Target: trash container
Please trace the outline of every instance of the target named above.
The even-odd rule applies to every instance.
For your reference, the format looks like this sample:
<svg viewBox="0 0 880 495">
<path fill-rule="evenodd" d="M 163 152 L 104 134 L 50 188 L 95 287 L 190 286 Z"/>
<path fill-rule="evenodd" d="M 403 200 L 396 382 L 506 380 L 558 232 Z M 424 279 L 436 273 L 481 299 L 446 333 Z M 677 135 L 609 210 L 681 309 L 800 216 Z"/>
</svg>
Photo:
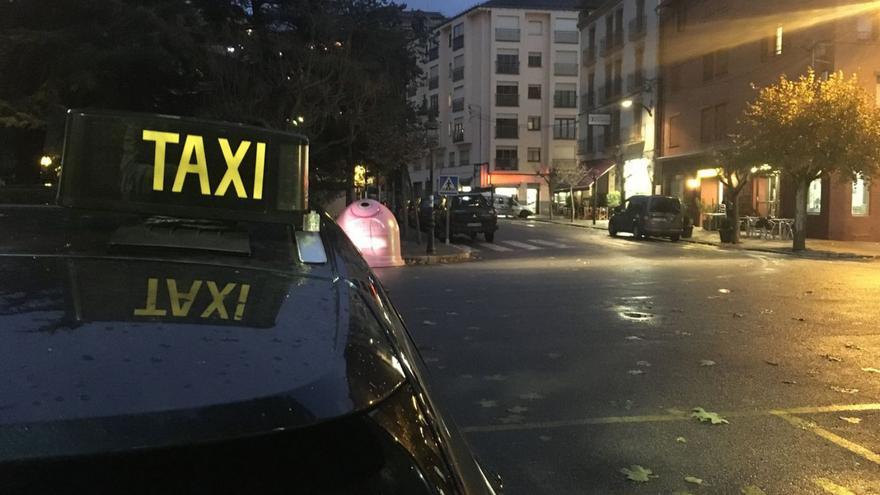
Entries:
<svg viewBox="0 0 880 495">
<path fill-rule="evenodd" d="M 343 211 L 337 219 L 338 223 L 366 260 L 370 267 L 380 267 L 401 266 L 405 264 L 401 255 L 400 232 L 397 221 L 393 213 L 386 207 L 377 201 L 364 199 L 353 202 Z"/>
</svg>

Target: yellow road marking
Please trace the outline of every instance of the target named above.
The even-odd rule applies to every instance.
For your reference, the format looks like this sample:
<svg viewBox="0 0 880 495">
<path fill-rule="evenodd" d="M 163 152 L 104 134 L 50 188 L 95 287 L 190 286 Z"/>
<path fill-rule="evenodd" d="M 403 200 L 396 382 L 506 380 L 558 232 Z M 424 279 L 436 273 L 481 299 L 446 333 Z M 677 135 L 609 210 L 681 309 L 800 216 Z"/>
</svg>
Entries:
<svg viewBox="0 0 880 495">
<path fill-rule="evenodd" d="M 817 478 L 813 480 L 814 484 L 815 484 L 823 489 L 827 492 L 836 495 L 857 495 L 851 491 L 846 488 L 836 484 L 830 480 L 826 478 Z"/>
<path fill-rule="evenodd" d="M 474 426 L 463 427 L 462 431 L 466 433 L 516 431 L 592 425 L 645 423 L 693 420 L 688 412 L 660 415 L 614 416 L 524 423 L 514 424 Z M 801 407 L 786 409 L 778 409 L 766 411 L 746 411 L 719 413 L 724 417 L 732 418 L 741 417 L 755 417 L 773 415 L 811 414 L 853 411 L 880 411 L 880 403 L 857 404 Z"/>
<path fill-rule="evenodd" d="M 825 439 L 866 459 L 876 464 L 880 465 L 880 455 L 860 445 L 850 441 L 820 427 L 813 423 L 786 413 L 776 412 L 775 415 L 785 420 L 795 426 L 814 433 L 820 437 Z"/>
</svg>

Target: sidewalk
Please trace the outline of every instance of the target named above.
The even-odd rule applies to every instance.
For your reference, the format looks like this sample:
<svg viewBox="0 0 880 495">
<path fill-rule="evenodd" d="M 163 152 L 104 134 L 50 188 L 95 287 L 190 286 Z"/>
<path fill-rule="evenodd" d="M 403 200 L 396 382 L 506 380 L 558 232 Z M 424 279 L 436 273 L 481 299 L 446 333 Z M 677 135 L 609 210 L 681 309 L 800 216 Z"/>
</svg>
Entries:
<svg viewBox="0 0 880 495">
<path fill-rule="evenodd" d="M 792 240 L 768 240 L 741 236 L 740 244 L 721 244 L 718 231 L 706 231 L 701 228 L 695 227 L 691 238 L 684 239 L 680 241 L 714 246 L 725 249 L 735 249 L 764 252 L 769 252 L 816 259 L 880 260 L 880 243 L 876 242 L 842 241 L 815 239 L 807 239 L 807 249 L 802 252 L 792 252 Z M 548 222 L 584 228 L 592 228 L 607 231 L 608 221 L 598 220 L 594 226 L 591 220 L 577 219 L 573 221 L 556 217 L 551 221 L 548 217 L 539 215 L 529 218 L 536 221 Z"/>
<path fill-rule="evenodd" d="M 408 228 L 406 236 L 401 231 L 401 244 L 402 256 L 407 265 L 416 264 L 430 264 L 463 262 L 471 260 L 471 251 L 462 248 L 454 244 L 446 245 L 435 238 L 435 254 L 431 255 L 426 254 L 427 244 L 427 234 L 423 232 L 421 235 L 421 243 L 418 243 L 415 228 Z"/>
</svg>

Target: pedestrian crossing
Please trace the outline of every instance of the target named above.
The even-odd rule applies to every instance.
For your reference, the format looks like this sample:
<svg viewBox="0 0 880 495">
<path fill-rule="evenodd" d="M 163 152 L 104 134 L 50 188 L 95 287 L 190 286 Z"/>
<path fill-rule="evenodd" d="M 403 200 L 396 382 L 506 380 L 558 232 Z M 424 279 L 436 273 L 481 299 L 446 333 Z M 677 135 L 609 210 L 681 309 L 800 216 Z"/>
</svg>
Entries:
<svg viewBox="0 0 880 495">
<path fill-rule="evenodd" d="M 542 239 L 527 239 L 528 242 L 511 240 L 500 240 L 495 243 L 476 241 L 467 245 L 459 245 L 461 248 L 477 252 L 483 250 L 498 252 L 510 252 L 518 250 L 531 251 L 536 251 L 546 249 L 567 249 L 573 246 L 560 242 Z"/>
</svg>

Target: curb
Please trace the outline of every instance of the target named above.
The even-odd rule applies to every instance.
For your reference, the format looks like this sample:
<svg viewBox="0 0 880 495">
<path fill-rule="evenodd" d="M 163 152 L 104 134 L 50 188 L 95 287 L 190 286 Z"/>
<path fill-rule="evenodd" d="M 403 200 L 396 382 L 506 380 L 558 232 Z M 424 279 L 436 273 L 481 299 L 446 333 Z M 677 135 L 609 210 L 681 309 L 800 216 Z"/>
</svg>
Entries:
<svg viewBox="0 0 880 495">
<path fill-rule="evenodd" d="M 773 248 L 749 247 L 740 245 L 721 243 L 716 243 L 690 238 L 681 238 L 681 242 L 710 246 L 726 250 L 737 250 L 779 254 L 796 257 L 804 259 L 825 260 L 875 261 L 880 260 L 880 256 L 876 255 L 861 255 L 853 253 L 842 252 L 814 251 L 795 252 L 784 248 Z M 582 225 L 543 219 L 532 218 L 534 221 L 578 228 L 600 230 L 606 230 L 606 228 L 590 225 Z"/>
</svg>

